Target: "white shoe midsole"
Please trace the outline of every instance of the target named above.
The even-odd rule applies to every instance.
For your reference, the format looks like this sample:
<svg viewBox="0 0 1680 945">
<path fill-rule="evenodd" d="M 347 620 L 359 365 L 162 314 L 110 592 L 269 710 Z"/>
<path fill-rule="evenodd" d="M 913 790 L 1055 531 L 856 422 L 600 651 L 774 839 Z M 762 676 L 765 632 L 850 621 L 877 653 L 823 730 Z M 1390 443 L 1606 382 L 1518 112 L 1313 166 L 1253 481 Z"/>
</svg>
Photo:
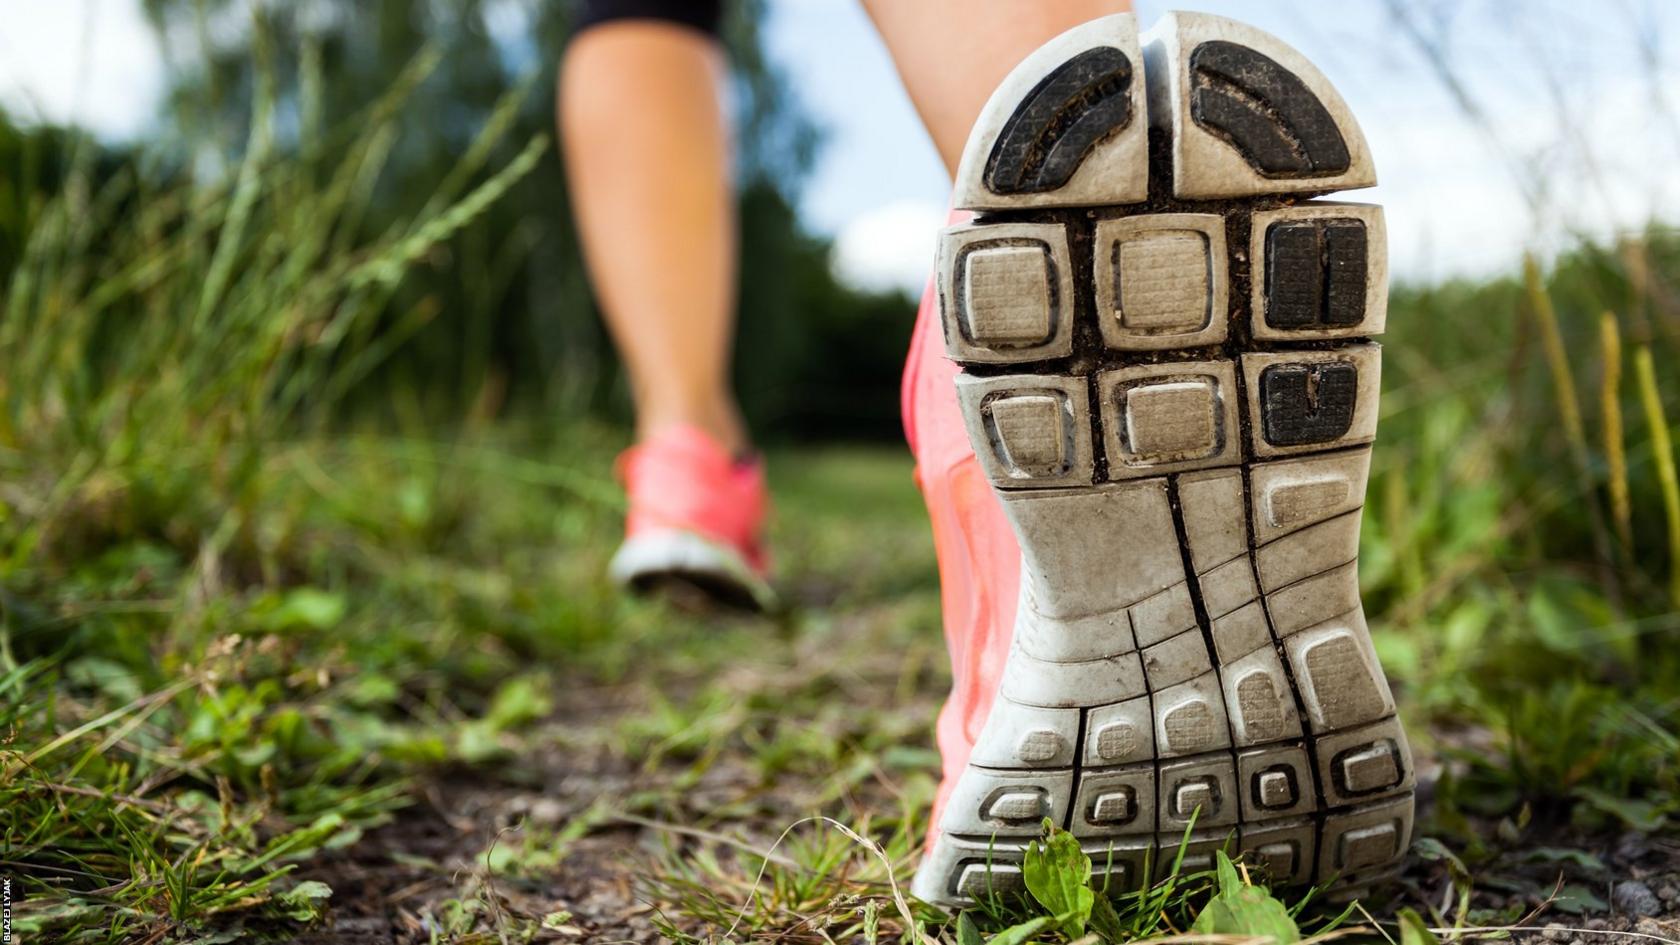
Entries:
<svg viewBox="0 0 1680 945">
<path fill-rule="evenodd" d="M 769 592 L 768 585 L 735 549 L 692 532 L 675 529 L 663 529 L 641 533 L 625 540 L 608 565 L 608 576 L 616 584 L 627 586 L 649 577 L 675 574 L 701 576 L 738 585 L 756 599 L 764 599 Z"/>
</svg>

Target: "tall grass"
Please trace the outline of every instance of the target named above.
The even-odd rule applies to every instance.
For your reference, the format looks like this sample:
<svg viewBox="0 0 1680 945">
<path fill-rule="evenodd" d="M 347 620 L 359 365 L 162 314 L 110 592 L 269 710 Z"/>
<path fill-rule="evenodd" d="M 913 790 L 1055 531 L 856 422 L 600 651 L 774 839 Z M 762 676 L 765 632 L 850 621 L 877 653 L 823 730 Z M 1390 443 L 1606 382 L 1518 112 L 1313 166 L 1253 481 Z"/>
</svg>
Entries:
<svg viewBox="0 0 1680 945">
<path fill-rule="evenodd" d="M 1395 290 L 1385 348 L 1385 403 L 1371 492 L 1382 504 L 1367 514 L 1362 577 L 1387 665 L 1407 691 L 1403 701 L 1417 717 L 1485 731 L 1501 752 L 1460 751 L 1448 740 L 1449 771 L 1470 779 L 1474 788 L 1445 795 L 1493 813 L 1523 801 L 1584 825 L 1640 821 L 1680 812 L 1680 778 L 1669 756 L 1680 722 L 1680 662 L 1674 642 L 1680 626 L 1673 576 L 1680 549 L 1668 523 L 1676 496 L 1668 421 L 1680 391 L 1673 337 L 1654 327 L 1673 315 L 1658 305 L 1647 315 L 1636 302 L 1639 279 L 1656 298 L 1672 292 L 1680 276 L 1680 237 L 1655 227 L 1639 238 L 1637 254 L 1586 245 L 1559 258 L 1548 273 L 1531 259 L 1518 278 Z M 1623 373 L 1621 315 L 1632 312 L 1633 377 Z M 1650 798 L 1653 807 L 1623 807 L 1617 798 Z"/>
<path fill-rule="evenodd" d="M 1567 42 L 1598 54 L 1620 34 L 1637 46 L 1628 72 L 1573 75 L 1535 23 L 1566 22 L 1576 8 L 1532 9 L 1517 17 L 1500 5 L 1387 3 L 1396 35 L 1486 149 L 1479 157 L 1503 167 L 1521 198 L 1537 243 L 1570 246 L 1547 267 L 1530 254 L 1516 277 L 1396 291 L 1384 383 L 1389 388 L 1374 490 L 1391 499 L 1367 542 L 1366 586 L 1393 632 L 1383 640 L 1422 715 L 1489 730 L 1502 753 L 1463 752 L 1448 773 L 1467 771 L 1474 784 L 1462 796 L 1496 812 L 1523 802 L 1561 816 L 1587 823 L 1650 823 L 1680 811 L 1680 779 L 1670 757 L 1680 728 L 1680 598 L 1674 594 L 1680 542 L 1669 524 L 1676 497 L 1668 422 L 1680 394 L 1680 238 L 1660 220 L 1613 242 L 1580 236 L 1598 214 L 1616 215 L 1607 169 L 1624 158 L 1594 138 L 1587 87 L 1622 90 L 1641 82 L 1651 160 L 1680 141 L 1665 132 L 1680 126 L 1666 87 L 1659 21 L 1630 6 L 1598 21 L 1604 31 Z M 1519 136 L 1471 57 L 1469 37 L 1490 30 L 1519 39 L 1500 71 L 1499 89 L 1517 87 L 1552 111 L 1554 138 Z M 1633 796 L 1655 799 L 1651 807 L 1615 802 Z"/>
<path fill-rule="evenodd" d="M 336 399 L 433 311 L 423 302 L 406 311 L 390 312 L 391 292 L 409 266 L 449 238 L 529 170 L 545 146 L 540 138 L 463 198 L 455 193 L 475 174 L 487 148 L 475 147 L 435 195 L 428 214 L 407 221 L 375 244 L 352 244 L 391 144 L 404 98 L 432 64 L 422 56 L 389 94 L 339 133 L 349 144 L 297 156 L 272 150 L 272 89 L 259 86 L 251 139 L 238 169 L 221 183 L 197 187 L 172 174 L 160 180 L 131 164 L 105 180 L 75 173 L 36 226 L 7 290 L 0 339 L 9 359 L 0 387 L 7 408 L 0 422 L 0 444 L 15 452 L 63 458 L 72 477 L 56 476 L 55 497 L 70 501 L 85 474 L 163 459 L 156 472 L 174 471 L 235 497 L 250 479 L 240 479 L 277 435 L 331 416 Z"/>
<path fill-rule="evenodd" d="M 319 457 L 300 462 L 289 443 L 331 427 L 340 396 L 436 310 L 427 300 L 397 310 L 393 293 L 410 267 L 449 240 L 530 169 L 548 144 L 538 137 L 502 168 L 483 167 L 506 123 L 492 122 L 418 214 L 367 243 L 357 235 L 403 117 L 404 99 L 436 61 L 422 54 L 386 96 L 339 128 L 304 128 L 304 151 L 276 148 L 276 90 L 259 83 L 250 137 L 236 166 L 211 183 L 140 158 L 104 174 L 83 139 L 59 192 L 31 210 L 34 222 L 0 296 L 0 731 L 0 859 L 21 873 L 19 924 L 61 942 L 152 939 L 173 927 L 316 916 L 328 890 L 281 880 L 311 853 L 349 842 L 401 801 L 401 776 L 377 756 L 426 760 L 472 750 L 467 729 L 385 726 L 396 685 L 365 652 L 357 673 L 332 656 L 331 636 L 351 626 L 340 584 L 350 558 L 333 550 L 355 536 L 357 518 L 341 509 L 335 529 L 322 528 Z M 541 713 L 542 699 L 516 687 L 491 706 L 477 738 Z M 399 638 L 383 662 L 409 659 Z"/>
</svg>

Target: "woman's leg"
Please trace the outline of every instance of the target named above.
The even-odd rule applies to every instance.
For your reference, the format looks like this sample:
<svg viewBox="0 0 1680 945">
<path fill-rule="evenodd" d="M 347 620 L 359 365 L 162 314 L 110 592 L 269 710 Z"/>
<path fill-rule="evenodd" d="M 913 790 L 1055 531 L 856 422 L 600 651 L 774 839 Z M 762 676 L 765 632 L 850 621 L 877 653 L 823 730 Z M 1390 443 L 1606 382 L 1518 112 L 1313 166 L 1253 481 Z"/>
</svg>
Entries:
<svg viewBox="0 0 1680 945">
<path fill-rule="evenodd" d="M 737 238 L 730 164 L 730 143 L 720 93 L 724 64 L 720 43 L 690 15 L 708 5 L 696 2 L 683 9 L 688 24 L 653 18 L 603 18 L 584 27 L 568 47 L 560 72 L 558 117 L 571 194 L 589 273 L 608 327 L 630 375 L 640 438 L 679 426 L 698 427 L 731 453 L 743 452 L 748 442 L 728 381 L 734 310 Z"/>
<path fill-rule="evenodd" d="M 1104 15 L 1131 11 L 1131 0 L 914 0 L 864 0 L 865 6 L 892 55 L 901 78 L 949 173 L 953 174 L 970 129 L 993 90 L 1016 64 L 1046 41 L 1075 26 Z"/>
</svg>

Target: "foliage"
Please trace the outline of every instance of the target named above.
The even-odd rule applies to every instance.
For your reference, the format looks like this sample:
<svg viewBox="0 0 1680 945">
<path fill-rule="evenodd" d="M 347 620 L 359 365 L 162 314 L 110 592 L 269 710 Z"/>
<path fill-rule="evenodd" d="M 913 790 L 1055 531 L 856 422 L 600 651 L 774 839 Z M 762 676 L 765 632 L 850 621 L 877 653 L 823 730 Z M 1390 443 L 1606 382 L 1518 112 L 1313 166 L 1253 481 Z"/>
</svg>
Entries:
<svg viewBox="0 0 1680 945">
<path fill-rule="evenodd" d="M 1230 858 L 1222 851 L 1217 851 L 1218 890 L 1198 916 L 1191 930 L 1203 934 L 1265 937 L 1278 945 L 1300 941 L 1300 932 L 1289 910 L 1263 888 L 1249 884 L 1240 876 Z"/>
<path fill-rule="evenodd" d="M 1091 917 L 1097 895 L 1091 887 L 1091 860 L 1081 849 L 1078 840 L 1068 833 L 1057 828 L 1047 819 L 1045 823 L 1046 839 L 1032 843 L 1026 851 L 1022 871 L 1027 888 L 1037 903 L 1055 917 L 1063 930 L 1073 938 L 1081 937 Z"/>
<path fill-rule="evenodd" d="M 636 774 L 597 806 L 472 847 L 467 866 L 428 865 L 449 893 L 425 907 L 430 929 L 465 942 L 569 928 L 568 902 L 512 913 L 508 887 L 548 885 L 600 835 L 633 823 L 667 844 L 639 865 L 638 887 L 673 940 L 790 933 L 818 920 L 835 940 L 923 934 L 961 942 L 1124 940 L 1188 929 L 1288 937 L 1339 922 L 1271 896 L 1224 858 L 1211 873 L 1185 869 L 1182 848 L 1148 889 L 1113 897 L 1086 888 L 1093 864 L 1070 836 L 1052 828 L 1034 850 L 1027 897 L 952 917 L 898 903 L 933 789 L 927 732 L 944 680 L 930 542 L 904 458 L 857 450 L 776 453 L 779 555 L 796 607 L 767 621 L 701 620 L 614 595 L 599 578 L 621 511 L 607 470 L 623 433 L 571 416 L 594 397 L 601 351 L 582 307 L 548 327 L 491 325 L 490 312 L 539 309 L 568 249 L 507 236 L 558 184 L 528 94 L 478 72 L 483 100 L 411 154 L 402 145 L 439 73 L 465 69 L 486 44 L 389 60 L 327 38 L 285 67 L 296 34 L 280 21 L 234 37 L 203 136 L 224 139 L 211 166 L 104 152 L 72 134 L 0 132 L 0 739 L 0 858 L 19 871 L 21 931 L 67 943 L 284 937 L 346 904 L 322 869 L 416 809 L 415 800 L 451 776 L 510 789 L 543 782 L 542 749 L 610 756 Z M 1675 509 L 1672 418 L 1680 415 L 1680 238 L 1657 227 L 1616 247 L 1589 246 L 1510 278 L 1397 289 L 1391 304 L 1382 431 L 1365 518 L 1361 577 L 1378 641 L 1422 752 L 1446 762 L 1419 856 L 1448 873 L 1461 927 L 1479 874 L 1519 860 L 1570 874 L 1561 907 L 1596 910 L 1604 864 L 1558 836 L 1672 831 L 1680 811 Z M 748 251 L 768 264 L 745 285 L 765 348 L 746 390 L 778 420 L 862 433 L 847 417 L 890 409 L 902 300 L 861 300 L 828 282 L 820 242 L 796 235 L 785 193 L 748 189 Z M 510 410 L 494 424 L 484 398 L 498 372 L 567 389 L 530 395 L 566 411 Z M 367 74 L 305 109 L 312 60 Z M 1433 941 L 1422 916 L 1400 911 L 1401 942 Z M 835 405 L 811 392 L 854 389 L 866 377 L 872 398 Z M 275 64 L 272 84 L 237 63 L 241 49 Z M 383 57 L 416 41 L 393 25 Z"/>
<path fill-rule="evenodd" d="M 997 900 L 956 916 L 956 942 L 985 942 L 993 945 L 1040 940 L 1052 933 L 1067 941 L 1119 943 L 1155 937 L 1181 928 L 1174 922 L 1185 922 L 1188 933 L 1263 943 L 1292 943 L 1302 940 L 1296 916 L 1311 899 L 1310 891 L 1291 908 L 1248 878 L 1223 850 L 1215 850 L 1215 869 L 1209 873 L 1189 872 L 1183 867 L 1190 832 L 1166 868 L 1158 872 L 1147 889 L 1117 896 L 1092 888 L 1093 862 L 1075 837 L 1046 820 L 1042 838 L 1029 845 L 1022 872 L 1031 899 L 1014 902 Z M 1340 916 L 1316 922 L 1320 935 L 1331 931 L 1342 921 Z"/>
<path fill-rule="evenodd" d="M 1385 344 L 1385 403 L 1362 540 L 1361 579 L 1385 664 L 1407 686 L 1403 697 L 1418 717 L 1491 727 L 1496 751 L 1447 751 L 1464 769 L 1465 784 L 1452 795 L 1483 812 L 1533 805 L 1537 832 L 1571 818 L 1587 826 L 1628 818 L 1598 802 L 1605 797 L 1645 797 L 1655 812 L 1680 810 L 1680 774 L 1671 763 L 1680 730 L 1680 655 L 1670 574 L 1680 550 L 1671 540 L 1665 510 L 1675 498 L 1664 469 L 1672 460 L 1666 420 L 1680 407 L 1680 380 L 1671 369 L 1680 343 L 1680 238 L 1657 226 L 1610 249 L 1588 245 L 1560 259 L 1548 275 L 1532 264 L 1523 277 L 1396 289 Z"/>
</svg>

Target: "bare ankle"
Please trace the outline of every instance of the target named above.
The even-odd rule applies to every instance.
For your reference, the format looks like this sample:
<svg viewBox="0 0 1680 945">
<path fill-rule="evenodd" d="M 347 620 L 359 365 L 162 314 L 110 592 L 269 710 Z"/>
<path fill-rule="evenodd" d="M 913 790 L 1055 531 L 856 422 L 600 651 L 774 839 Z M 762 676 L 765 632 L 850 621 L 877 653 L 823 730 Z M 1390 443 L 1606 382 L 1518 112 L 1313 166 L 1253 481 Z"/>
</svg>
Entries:
<svg viewBox="0 0 1680 945">
<path fill-rule="evenodd" d="M 637 438 L 645 439 L 671 428 L 683 426 L 695 428 L 705 433 L 732 455 L 739 456 L 751 451 L 751 441 L 740 415 L 732 402 L 711 404 L 649 405 L 638 409 Z"/>
</svg>

